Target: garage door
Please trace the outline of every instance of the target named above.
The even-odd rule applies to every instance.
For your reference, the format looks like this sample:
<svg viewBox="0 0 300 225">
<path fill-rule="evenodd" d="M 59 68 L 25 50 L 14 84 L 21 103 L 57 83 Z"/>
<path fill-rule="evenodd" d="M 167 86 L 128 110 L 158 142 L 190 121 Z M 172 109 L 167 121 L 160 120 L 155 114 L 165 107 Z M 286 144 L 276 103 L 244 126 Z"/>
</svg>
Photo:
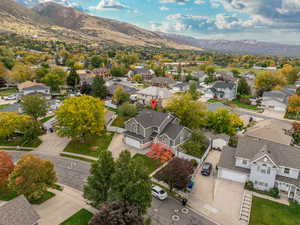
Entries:
<svg viewBox="0 0 300 225">
<path fill-rule="evenodd" d="M 140 142 L 134 139 L 127 137 L 125 139 L 125 143 L 128 145 L 139 149 L 140 147 Z"/>
<path fill-rule="evenodd" d="M 219 171 L 218 176 L 221 178 L 230 180 L 242 183 L 245 183 L 247 179 L 247 175 L 245 174 L 230 170 L 229 169 L 219 168 Z"/>
</svg>

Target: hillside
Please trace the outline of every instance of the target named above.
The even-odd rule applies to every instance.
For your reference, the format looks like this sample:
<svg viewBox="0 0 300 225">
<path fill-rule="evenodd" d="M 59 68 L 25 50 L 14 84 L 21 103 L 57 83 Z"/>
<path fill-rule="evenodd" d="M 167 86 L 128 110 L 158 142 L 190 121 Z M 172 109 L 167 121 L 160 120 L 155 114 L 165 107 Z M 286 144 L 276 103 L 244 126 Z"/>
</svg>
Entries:
<svg viewBox="0 0 300 225">
<path fill-rule="evenodd" d="M 200 47 L 206 50 L 210 50 L 224 52 L 232 53 L 249 54 L 267 56 L 271 55 L 272 56 L 287 56 L 300 57 L 300 45 L 291 45 L 275 43 L 267 42 L 263 42 L 252 40 L 240 40 L 236 41 L 222 40 L 213 40 L 199 39 L 187 36 L 179 35 L 172 34 L 160 33 L 160 35 L 179 43 L 196 47 Z"/>
<path fill-rule="evenodd" d="M 114 20 L 87 15 L 70 7 L 66 7 L 62 5 L 51 2 L 44 3 L 37 6 L 32 9 L 26 8 L 12 0 L 0 0 L 0 32 L 8 32 L 15 33 L 22 36 L 39 39 L 40 40 L 59 40 L 67 42 L 88 42 L 94 44 L 108 44 L 117 43 L 127 45 L 143 46 L 162 47 L 167 47 L 181 49 L 196 49 L 200 50 L 200 48 L 192 47 L 188 45 L 180 44 L 165 37 L 161 37 L 159 34 L 125 23 Z"/>
</svg>

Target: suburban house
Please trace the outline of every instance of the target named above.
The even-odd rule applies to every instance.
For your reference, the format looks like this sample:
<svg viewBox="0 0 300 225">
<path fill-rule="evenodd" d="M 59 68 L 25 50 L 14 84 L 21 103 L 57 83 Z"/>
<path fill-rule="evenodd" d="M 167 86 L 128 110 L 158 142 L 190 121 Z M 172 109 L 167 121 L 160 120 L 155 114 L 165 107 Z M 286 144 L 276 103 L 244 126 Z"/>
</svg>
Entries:
<svg viewBox="0 0 300 225">
<path fill-rule="evenodd" d="M 24 196 L 19 196 L 0 206 L 0 224 L 3 225 L 38 225 L 38 223 L 40 219 L 40 217 L 27 200 Z"/>
<path fill-rule="evenodd" d="M 50 87 L 47 86 L 41 83 L 38 83 L 30 81 L 26 81 L 18 85 L 19 95 L 19 97 L 31 95 L 38 94 L 42 95 L 47 99 L 51 99 L 51 96 Z"/>
<path fill-rule="evenodd" d="M 96 75 L 89 70 L 77 70 L 77 74 L 79 75 L 80 79 L 80 85 L 83 85 L 83 83 L 87 83 L 87 84 L 91 85 Z"/>
<path fill-rule="evenodd" d="M 237 87 L 236 83 L 228 81 L 217 81 L 211 88 L 207 90 L 204 96 L 208 98 L 212 98 L 223 99 L 232 100 L 236 98 L 237 92 Z"/>
<path fill-rule="evenodd" d="M 141 68 L 137 68 L 134 70 L 132 70 L 127 73 L 129 74 L 127 74 L 130 79 L 133 79 L 134 75 L 139 74 L 143 75 L 142 76 L 142 79 L 145 80 L 150 80 L 155 77 L 155 72 L 151 69 Z"/>
<path fill-rule="evenodd" d="M 206 74 L 206 72 L 199 70 L 201 71 L 196 71 L 192 72 L 192 75 L 193 77 L 198 79 L 199 83 L 204 82 L 205 78 L 209 76 Z"/>
<path fill-rule="evenodd" d="M 175 83 L 174 79 L 167 77 L 155 77 L 151 79 L 150 83 L 153 87 L 154 86 L 165 88 L 163 87 L 168 88 L 169 88 L 173 86 L 176 82 Z"/>
<path fill-rule="evenodd" d="M 130 95 L 135 94 L 138 90 L 138 89 L 124 85 L 120 83 L 114 83 L 112 84 L 107 87 L 108 93 L 109 95 L 113 96 L 114 93 L 117 88 L 121 88 L 125 91 L 129 93 Z"/>
<path fill-rule="evenodd" d="M 295 85 L 297 88 L 300 87 L 300 80 L 297 80 L 295 83 Z M 300 74 L 299 73 L 299 75 L 300 75 Z"/>
<path fill-rule="evenodd" d="M 138 114 L 138 115 L 124 123 L 126 131 L 124 134 L 124 142 L 128 145 L 134 147 L 138 149 L 143 149 L 149 147 L 152 143 L 156 143 L 158 142 L 163 143 L 174 150 L 187 141 L 191 135 L 191 130 L 179 124 L 179 119 L 169 113 L 164 113 L 146 109 L 145 109 Z"/>
<path fill-rule="evenodd" d="M 98 76 L 100 76 L 104 78 L 108 78 L 108 79 L 112 77 L 111 73 L 110 73 L 109 69 L 105 68 L 96 68 L 92 70 L 92 74 L 93 73 Z"/>
<path fill-rule="evenodd" d="M 150 103 L 151 100 L 154 99 L 158 100 L 159 103 L 164 104 L 165 100 L 169 100 L 167 99 L 171 98 L 172 94 L 167 88 L 163 88 L 152 86 L 147 88 L 146 88 L 137 92 L 136 95 L 138 102 L 145 105 Z"/>
<path fill-rule="evenodd" d="M 280 194 L 300 202 L 300 178 L 299 174 L 300 168 L 300 153 L 299 149 L 294 147 L 256 138 L 246 137 L 240 137 L 238 143 L 237 148 L 232 148 L 227 146 L 223 149 L 218 166 L 218 177 L 242 183 L 249 181 L 253 182 L 254 188 L 257 189 L 266 191 L 275 187 L 280 190 Z"/>
<path fill-rule="evenodd" d="M 179 82 L 177 82 L 174 86 L 173 84 L 172 91 L 177 92 L 184 92 L 188 90 L 188 88 L 189 88 L 187 83 Z"/>
<path fill-rule="evenodd" d="M 285 112 L 287 107 L 288 101 L 288 97 L 294 94 L 295 93 L 293 90 L 287 89 L 283 89 L 285 90 L 281 90 L 277 91 L 278 90 L 272 91 L 264 92 L 262 98 L 261 106 L 265 109 L 266 109 L 279 112 Z"/>
<path fill-rule="evenodd" d="M 281 144 L 289 145 L 292 144 L 292 140 L 293 140 L 292 136 L 290 134 L 293 127 L 291 123 L 273 119 L 269 119 L 267 120 L 263 120 L 258 122 L 252 127 L 248 128 L 246 132 L 244 134 L 249 137 L 258 138 L 270 141 Z"/>
</svg>

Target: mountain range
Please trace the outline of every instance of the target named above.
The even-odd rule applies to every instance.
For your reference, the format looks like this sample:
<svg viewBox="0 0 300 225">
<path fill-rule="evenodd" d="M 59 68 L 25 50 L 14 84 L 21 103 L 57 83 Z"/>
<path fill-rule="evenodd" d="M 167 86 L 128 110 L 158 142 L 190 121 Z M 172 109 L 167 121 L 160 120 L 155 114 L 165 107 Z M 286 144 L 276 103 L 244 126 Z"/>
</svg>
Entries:
<svg viewBox="0 0 300 225">
<path fill-rule="evenodd" d="M 0 0 L 0 32 L 6 32 L 14 33 L 27 38 L 33 38 L 41 40 L 58 40 L 68 42 L 82 42 L 97 45 L 108 45 L 116 43 L 124 45 L 136 46 L 159 47 L 157 48 L 165 47 L 179 49 L 210 50 L 234 53 L 262 55 L 293 56 L 300 56 L 300 46 L 254 41 L 240 40 L 242 41 L 212 40 L 198 39 L 192 37 L 151 31 L 126 23 L 115 20 L 93 16 L 85 13 L 85 10 L 80 5 L 72 3 L 70 0 Z"/>
</svg>

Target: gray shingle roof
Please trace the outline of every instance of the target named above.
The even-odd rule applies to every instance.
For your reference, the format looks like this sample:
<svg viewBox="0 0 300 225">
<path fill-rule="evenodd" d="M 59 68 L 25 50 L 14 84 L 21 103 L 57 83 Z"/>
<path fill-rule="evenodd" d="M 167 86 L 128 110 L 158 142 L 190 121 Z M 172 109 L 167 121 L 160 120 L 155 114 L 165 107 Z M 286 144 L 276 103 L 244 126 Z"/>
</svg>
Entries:
<svg viewBox="0 0 300 225">
<path fill-rule="evenodd" d="M 213 86 L 212 88 L 219 89 L 227 89 L 225 88 L 233 89 L 235 87 L 235 83 L 231 82 L 219 81 L 217 81 Z"/>
<path fill-rule="evenodd" d="M 164 120 L 169 116 L 171 116 L 170 114 L 166 113 L 159 112 L 151 110 L 145 109 L 144 110 L 140 112 L 137 116 L 134 117 L 137 122 L 141 124 L 145 128 L 154 126 L 159 127 Z"/>
<path fill-rule="evenodd" d="M 182 126 L 178 124 L 173 123 L 169 123 L 166 127 L 163 132 L 164 133 L 169 137 L 174 140 L 178 135 L 181 131 L 183 128 L 184 130 L 184 126 Z"/>
<path fill-rule="evenodd" d="M 240 137 L 238 143 L 236 150 L 236 157 L 246 158 L 251 160 L 255 159 L 258 153 L 264 148 L 273 161 L 279 166 L 284 166 L 297 169 L 300 169 L 300 149 L 292 146 L 280 144 L 269 141 L 256 138 L 246 137 Z"/>
<path fill-rule="evenodd" d="M 50 88 L 44 85 L 34 85 L 36 86 L 32 86 L 25 88 L 21 89 L 24 91 L 37 90 L 46 90 L 50 89 Z"/>
<path fill-rule="evenodd" d="M 0 207 L 0 224 L 3 225 L 32 225 L 36 223 L 41 218 L 26 199 L 24 196 L 19 196 Z"/>
</svg>

